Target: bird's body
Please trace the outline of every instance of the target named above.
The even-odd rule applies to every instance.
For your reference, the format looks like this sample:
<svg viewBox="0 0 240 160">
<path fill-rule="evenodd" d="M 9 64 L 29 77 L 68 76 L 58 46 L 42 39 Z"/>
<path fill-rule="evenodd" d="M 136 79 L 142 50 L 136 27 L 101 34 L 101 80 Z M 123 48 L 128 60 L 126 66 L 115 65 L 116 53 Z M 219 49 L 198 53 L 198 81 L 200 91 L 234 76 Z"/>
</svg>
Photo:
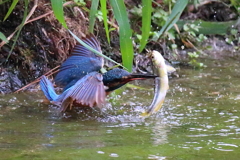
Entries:
<svg viewBox="0 0 240 160">
<path fill-rule="evenodd" d="M 61 106 L 61 111 L 64 112 L 68 107 L 72 108 L 72 105 L 85 106 L 91 107 L 96 106 L 101 107 L 105 102 L 106 95 L 110 92 L 116 89 L 133 80 L 140 79 L 154 78 L 157 76 L 151 75 L 132 74 L 122 69 L 116 68 L 109 71 L 103 74 L 99 73 L 100 70 L 103 66 L 103 58 L 97 55 L 90 51 L 82 45 L 76 45 L 72 53 L 68 59 L 61 65 L 59 73 L 56 75 L 55 80 L 56 84 L 64 88 L 63 93 L 59 95 L 55 93 L 54 88 L 51 82 L 44 76 L 40 79 L 40 86 L 46 97 L 50 101 L 54 104 Z M 93 48 L 101 52 L 101 49 L 99 43 L 93 35 L 91 35 L 86 37 L 83 41 Z"/>
</svg>

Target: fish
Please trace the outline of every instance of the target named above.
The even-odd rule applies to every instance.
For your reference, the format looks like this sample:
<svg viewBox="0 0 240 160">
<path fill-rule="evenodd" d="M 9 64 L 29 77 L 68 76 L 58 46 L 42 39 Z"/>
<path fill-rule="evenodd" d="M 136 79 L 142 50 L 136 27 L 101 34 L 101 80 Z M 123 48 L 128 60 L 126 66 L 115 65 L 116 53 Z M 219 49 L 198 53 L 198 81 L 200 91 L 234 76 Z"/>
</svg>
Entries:
<svg viewBox="0 0 240 160">
<path fill-rule="evenodd" d="M 155 113 L 161 109 L 168 90 L 169 88 L 168 72 L 172 72 L 176 71 L 174 67 L 165 64 L 165 60 L 162 55 L 158 51 L 154 50 L 150 52 L 149 53 L 149 54 L 152 60 L 154 67 L 156 68 L 158 77 L 155 78 L 155 79 L 154 98 L 153 98 L 152 102 L 148 108 L 145 112 L 141 114 L 141 116 L 146 117 L 150 116 L 151 114 Z"/>
</svg>

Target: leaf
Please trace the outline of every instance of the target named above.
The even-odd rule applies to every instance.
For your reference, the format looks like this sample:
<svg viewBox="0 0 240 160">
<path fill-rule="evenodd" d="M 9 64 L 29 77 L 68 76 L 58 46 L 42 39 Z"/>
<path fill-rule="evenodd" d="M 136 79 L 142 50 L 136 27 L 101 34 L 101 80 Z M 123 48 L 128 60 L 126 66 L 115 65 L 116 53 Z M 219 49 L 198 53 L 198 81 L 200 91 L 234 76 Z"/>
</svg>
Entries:
<svg viewBox="0 0 240 160">
<path fill-rule="evenodd" d="M 102 15 L 103 13 L 102 17 L 103 15 L 103 20 L 106 34 L 109 45 L 110 44 L 109 31 L 107 20 L 108 20 L 107 17 L 107 11 L 106 2 L 107 4 L 106 0 L 100 0 Z"/>
<path fill-rule="evenodd" d="M 119 26 L 120 42 L 120 47 L 122 55 L 123 66 L 125 66 L 131 73 L 132 68 L 133 58 L 133 46 L 131 36 L 132 38 L 132 32 L 130 27 L 129 20 L 127 14 L 126 8 L 123 0 L 110 0 L 111 5 L 113 9 L 114 15 L 117 21 Z"/>
<path fill-rule="evenodd" d="M 230 0 L 232 7 L 233 5 L 239 14 L 240 12 L 240 1 L 238 0 Z"/>
<path fill-rule="evenodd" d="M 0 5 L 1 5 L 11 0 L 0 0 Z"/>
<path fill-rule="evenodd" d="M 13 0 L 13 1 L 9 9 L 8 10 L 7 14 L 5 16 L 3 21 L 5 21 L 9 16 L 12 12 L 19 0 Z"/>
<path fill-rule="evenodd" d="M 89 50 L 100 56 L 101 56 L 106 59 L 120 66 L 125 67 L 115 61 L 102 54 L 102 53 L 92 48 L 85 43 L 73 33 L 69 30 L 68 29 L 69 32 L 78 42 Z"/>
<path fill-rule="evenodd" d="M 89 17 L 89 32 L 92 33 L 93 33 L 94 26 L 96 18 L 96 15 L 98 10 L 99 0 L 93 0 L 91 4 L 91 7 Z"/>
<path fill-rule="evenodd" d="M 64 18 L 63 7 L 63 0 L 51 0 L 51 3 L 54 14 L 57 19 L 63 26 L 63 27 L 67 29 L 68 28 Z"/>
<path fill-rule="evenodd" d="M 194 24 L 200 28 L 198 30 L 198 34 L 211 35 L 217 34 L 222 35 L 226 35 L 228 33 L 229 29 L 237 23 L 237 20 L 233 21 L 221 22 L 211 22 L 200 20 L 193 20 L 195 21 L 189 20 L 179 20 L 177 23 L 177 24 L 180 30 L 181 29 L 185 26 L 187 26 L 183 24 Z"/>
<path fill-rule="evenodd" d="M 146 0 L 142 0 L 143 7 L 142 10 L 142 39 L 141 37 L 139 52 L 143 52 L 142 51 L 146 45 L 147 43 L 147 41 L 149 37 L 151 25 L 151 21 L 152 5 L 152 1 Z"/>
<path fill-rule="evenodd" d="M 4 42 L 8 42 L 8 40 L 5 35 L 1 32 L 0 33 L 0 39 L 4 41 Z"/>
<path fill-rule="evenodd" d="M 175 4 L 169 17 L 165 24 L 159 32 L 159 34 L 158 32 L 159 38 L 166 32 L 173 27 L 173 26 L 179 19 L 181 14 L 185 8 L 188 3 L 188 0 L 178 0 Z"/>
</svg>

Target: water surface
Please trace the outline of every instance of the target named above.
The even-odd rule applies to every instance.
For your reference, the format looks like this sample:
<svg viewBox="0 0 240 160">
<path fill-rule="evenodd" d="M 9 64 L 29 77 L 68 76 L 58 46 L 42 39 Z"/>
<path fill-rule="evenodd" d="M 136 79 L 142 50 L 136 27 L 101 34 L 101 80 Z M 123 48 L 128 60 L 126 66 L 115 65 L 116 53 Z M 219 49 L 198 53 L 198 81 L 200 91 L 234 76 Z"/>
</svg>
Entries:
<svg viewBox="0 0 240 160">
<path fill-rule="evenodd" d="M 239 120 L 240 114 L 240 109 L 239 105 L 240 98 L 239 71 L 240 63 L 237 61 L 206 61 L 207 68 L 200 70 L 195 70 L 188 68 L 178 70 L 179 77 L 170 80 L 170 88 L 161 112 L 157 113 L 146 119 L 144 119 L 139 116 L 148 106 L 151 102 L 153 94 L 153 81 L 148 81 L 144 83 L 141 81 L 134 83 L 147 89 L 145 90 L 128 88 L 121 94 L 112 96 L 103 111 L 87 109 L 61 115 L 57 111 L 57 107 L 43 102 L 43 96 L 41 92 L 4 95 L 0 96 L 0 151 L 1 159 L 84 159 L 82 160 L 97 159 L 166 159 L 170 160 L 181 159 L 185 160 L 188 159 L 200 160 L 205 159 L 239 159 L 240 153 L 240 124 Z"/>
</svg>

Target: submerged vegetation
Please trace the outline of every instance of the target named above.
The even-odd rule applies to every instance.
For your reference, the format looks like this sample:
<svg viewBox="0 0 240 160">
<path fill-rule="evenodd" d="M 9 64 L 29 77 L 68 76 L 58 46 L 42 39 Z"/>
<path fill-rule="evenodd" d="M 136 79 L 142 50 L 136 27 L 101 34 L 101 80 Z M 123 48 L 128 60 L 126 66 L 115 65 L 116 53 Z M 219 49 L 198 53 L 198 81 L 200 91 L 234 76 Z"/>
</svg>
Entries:
<svg viewBox="0 0 240 160">
<path fill-rule="evenodd" d="M 141 53 L 145 53 L 145 49 L 154 49 L 160 51 L 167 59 L 181 62 L 182 53 L 187 56 L 189 60 L 183 60 L 183 62 L 196 68 L 201 68 L 205 66 L 198 58 L 204 56 L 206 51 L 217 46 L 202 45 L 203 43 L 211 41 L 213 36 L 224 40 L 228 46 L 232 46 L 235 50 L 239 50 L 240 38 L 240 5 L 239 1 L 235 0 L 214 1 L 210 0 L 156 0 L 152 1 L 116 0 L 98 0 L 94 1 L 84 0 L 65 1 L 61 0 L 56 1 L 36 0 L 32 1 L 24 0 L 8 0 L 0 1 L 0 37 L 1 41 L 0 46 L 1 65 L 0 70 L 4 73 L 10 72 L 15 74 L 10 79 L 19 79 L 18 83 L 10 86 L 8 90 L 0 89 L 3 93 L 11 90 L 15 90 L 39 77 L 62 62 L 67 56 L 69 52 L 76 43 L 67 29 L 76 37 L 82 37 L 88 32 L 96 34 L 102 43 L 104 54 L 126 67 L 129 70 L 148 72 L 146 58 Z M 108 68 L 114 65 L 107 63 Z M 213 40 L 213 44 L 218 43 Z"/>
</svg>

